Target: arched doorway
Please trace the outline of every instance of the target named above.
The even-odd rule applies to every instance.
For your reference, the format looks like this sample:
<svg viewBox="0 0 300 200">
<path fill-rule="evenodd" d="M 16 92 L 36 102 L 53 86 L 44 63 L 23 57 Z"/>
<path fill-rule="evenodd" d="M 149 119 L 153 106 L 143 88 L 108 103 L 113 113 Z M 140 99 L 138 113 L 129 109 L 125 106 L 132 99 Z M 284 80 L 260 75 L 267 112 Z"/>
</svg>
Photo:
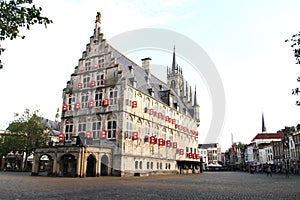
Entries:
<svg viewBox="0 0 300 200">
<path fill-rule="evenodd" d="M 42 154 L 39 160 L 39 162 L 38 175 L 43 176 L 52 176 L 53 174 L 53 162 L 54 162 L 52 157 L 50 155 L 44 154 L 43 156 Z"/>
<path fill-rule="evenodd" d="M 108 176 L 108 157 L 105 155 L 103 155 L 101 159 L 101 176 Z"/>
<path fill-rule="evenodd" d="M 75 177 L 76 175 L 76 160 L 74 155 L 68 154 L 66 154 L 61 157 L 60 166 L 61 175 L 67 177 Z"/>
<path fill-rule="evenodd" d="M 87 177 L 95 177 L 96 175 L 96 161 L 95 157 L 91 154 L 87 159 L 87 163 L 86 174 Z"/>
</svg>

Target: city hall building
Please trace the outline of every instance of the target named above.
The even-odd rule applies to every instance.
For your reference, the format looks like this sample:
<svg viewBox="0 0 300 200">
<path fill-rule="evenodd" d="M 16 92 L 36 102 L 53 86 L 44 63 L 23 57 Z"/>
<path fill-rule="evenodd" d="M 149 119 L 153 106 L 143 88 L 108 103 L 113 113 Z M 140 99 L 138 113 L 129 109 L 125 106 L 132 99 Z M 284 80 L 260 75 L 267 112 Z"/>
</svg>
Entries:
<svg viewBox="0 0 300 200">
<path fill-rule="evenodd" d="M 167 69 L 167 84 L 151 74 L 151 58 L 141 58 L 141 66 L 135 63 L 107 43 L 100 30 L 100 24 L 101 15 L 97 12 L 94 33 L 86 47 L 66 86 L 63 90 L 63 100 L 59 141 L 55 146 L 44 148 L 35 148 L 32 174 L 37 175 L 41 174 L 41 169 L 49 175 L 83 177 L 115 175 L 120 176 L 134 175 L 138 176 L 154 174 L 183 173 L 200 173 L 200 156 L 198 150 L 198 127 L 200 123 L 199 114 L 200 110 L 197 100 L 196 93 L 184 78 L 182 73 L 182 69 L 176 62 L 175 47 L 173 52 L 172 67 Z"/>
</svg>

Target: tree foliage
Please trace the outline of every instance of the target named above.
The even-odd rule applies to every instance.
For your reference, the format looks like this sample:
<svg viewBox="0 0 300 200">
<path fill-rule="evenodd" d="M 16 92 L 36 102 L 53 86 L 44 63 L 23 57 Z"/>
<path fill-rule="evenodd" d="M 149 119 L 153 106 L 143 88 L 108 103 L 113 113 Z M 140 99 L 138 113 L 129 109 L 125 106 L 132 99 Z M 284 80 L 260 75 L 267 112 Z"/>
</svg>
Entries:
<svg viewBox="0 0 300 200">
<path fill-rule="evenodd" d="M 296 60 L 296 64 L 300 64 L 300 32 L 296 34 L 295 34 L 289 39 L 285 40 L 285 42 L 289 42 L 290 43 L 292 48 L 293 48 L 293 53 Z M 293 89 L 292 88 L 292 93 L 293 95 L 297 95 L 298 96 L 300 92 L 300 88 L 298 87 Z M 300 106 L 300 101 L 296 101 L 296 105 L 299 106 Z M 300 76 L 298 76 L 297 81 L 300 82 Z"/>
<path fill-rule="evenodd" d="M 53 23 L 51 20 L 41 15 L 42 7 L 37 7 L 33 4 L 33 0 L 0 0 L 0 41 L 2 41 L 9 38 L 11 40 L 15 39 L 19 37 L 23 39 L 26 37 L 20 34 L 20 28 L 24 28 L 28 31 L 32 25 L 37 24 L 44 24 L 46 28 L 47 25 Z M 5 50 L 0 46 L 0 54 Z M 1 64 L 1 59 L 0 62 Z"/>
<path fill-rule="evenodd" d="M 27 108 L 22 115 L 15 114 L 15 119 L 8 125 L 7 131 L 5 135 L 2 139 L 2 143 L 0 149 L 3 156 L 10 152 L 16 153 L 17 152 L 21 153 L 22 152 L 26 152 L 26 156 L 30 155 L 34 148 L 38 146 L 44 146 L 49 144 L 50 138 L 49 134 L 48 134 L 46 125 L 41 123 L 42 119 L 43 118 L 38 115 L 38 111 L 31 112 Z"/>
</svg>

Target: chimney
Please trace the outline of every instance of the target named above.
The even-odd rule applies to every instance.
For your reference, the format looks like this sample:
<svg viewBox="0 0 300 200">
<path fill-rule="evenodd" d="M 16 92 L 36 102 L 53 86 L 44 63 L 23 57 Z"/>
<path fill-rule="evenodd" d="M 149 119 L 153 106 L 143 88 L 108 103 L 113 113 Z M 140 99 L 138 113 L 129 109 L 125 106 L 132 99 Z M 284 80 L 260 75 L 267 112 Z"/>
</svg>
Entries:
<svg viewBox="0 0 300 200">
<path fill-rule="evenodd" d="M 151 74 L 150 71 L 150 64 L 151 58 L 147 57 L 149 58 L 140 59 L 142 60 L 142 66 L 145 70 L 149 78 Z"/>
</svg>

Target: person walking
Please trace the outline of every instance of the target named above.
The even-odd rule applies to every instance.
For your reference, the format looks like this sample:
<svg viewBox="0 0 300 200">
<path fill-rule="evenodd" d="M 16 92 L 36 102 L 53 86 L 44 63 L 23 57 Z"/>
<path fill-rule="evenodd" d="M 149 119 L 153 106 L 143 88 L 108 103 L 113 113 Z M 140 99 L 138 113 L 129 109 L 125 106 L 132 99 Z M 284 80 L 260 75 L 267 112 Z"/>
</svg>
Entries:
<svg viewBox="0 0 300 200">
<path fill-rule="evenodd" d="M 285 168 L 285 174 L 286 178 L 289 178 L 289 169 L 287 168 Z"/>
<path fill-rule="evenodd" d="M 268 166 L 267 169 L 267 176 L 269 176 L 269 174 L 272 178 L 272 171 L 270 166 Z"/>
</svg>

